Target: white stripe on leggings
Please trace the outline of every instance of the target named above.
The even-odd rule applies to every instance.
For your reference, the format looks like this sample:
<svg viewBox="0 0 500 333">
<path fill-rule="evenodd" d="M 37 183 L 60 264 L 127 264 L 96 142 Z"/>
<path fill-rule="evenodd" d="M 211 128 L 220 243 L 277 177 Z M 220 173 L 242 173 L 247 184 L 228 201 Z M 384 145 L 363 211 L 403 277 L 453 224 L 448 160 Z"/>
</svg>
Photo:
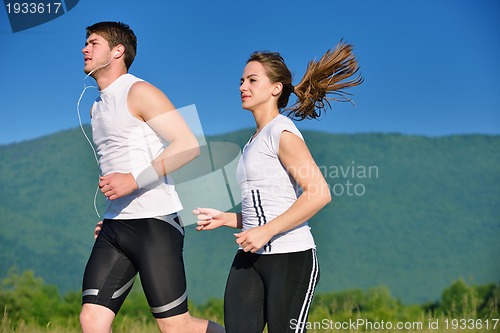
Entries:
<svg viewBox="0 0 500 333">
<path fill-rule="evenodd" d="M 319 269 L 318 268 L 318 262 L 315 249 L 312 249 L 313 265 L 309 282 L 309 284 L 304 301 L 299 316 L 295 331 L 296 333 L 300 332 L 304 332 L 304 330 L 307 326 L 305 321 L 306 321 L 310 306 L 312 302 L 312 299 L 317 281 Z"/>
</svg>

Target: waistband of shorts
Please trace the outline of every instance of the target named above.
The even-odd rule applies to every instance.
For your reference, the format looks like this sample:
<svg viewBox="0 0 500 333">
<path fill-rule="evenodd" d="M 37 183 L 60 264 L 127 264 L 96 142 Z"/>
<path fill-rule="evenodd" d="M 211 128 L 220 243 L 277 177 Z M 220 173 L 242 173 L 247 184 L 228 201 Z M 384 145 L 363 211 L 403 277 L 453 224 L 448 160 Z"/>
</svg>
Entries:
<svg viewBox="0 0 500 333">
<path fill-rule="evenodd" d="M 173 213 L 165 215 L 155 216 L 142 218 L 128 219 L 108 219 L 106 218 L 102 220 L 105 221 L 126 221 L 124 222 L 131 221 L 141 221 L 145 220 L 156 219 L 166 221 L 174 221 L 174 219 L 179 218 L 180 218 L 177 212 Z"/>
</svg>

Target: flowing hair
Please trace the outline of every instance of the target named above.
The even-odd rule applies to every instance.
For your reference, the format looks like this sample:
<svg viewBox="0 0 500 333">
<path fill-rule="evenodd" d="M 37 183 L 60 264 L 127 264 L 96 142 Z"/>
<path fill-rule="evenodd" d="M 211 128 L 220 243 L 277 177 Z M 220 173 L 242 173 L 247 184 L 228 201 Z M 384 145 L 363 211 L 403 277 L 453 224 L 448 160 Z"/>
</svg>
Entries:
<svg viewBox="0 0 500 333">
<path fill-rule="evenodd" d="M 354 56 L 352 46 L 342 41 L 332 50 L 328 50 L 319 61 L 310 61 L 301 81 L 294 87 L 292 83 L 292 75 L 280 54 L 275 52 L 254 52 L 247 62 L 258 61 L 264 66 L 269 77 L 272 82 L 279 82 L 283 83 L 283 89 L 278 101 L 278 107 L 290 117 L 296 120 L 313 119 L 318 118 L 327 107 L 332 109 L 330 101 L 351 102 L 350 94 L 344 89 L 360 85 L 364 80 L 360 74 L 356 75 L 359 70 L 358 62 Z M 290 107 L 286 108 L 290 96 L 293 91 L 297 97 L 297 101 Z"/>
</svg>

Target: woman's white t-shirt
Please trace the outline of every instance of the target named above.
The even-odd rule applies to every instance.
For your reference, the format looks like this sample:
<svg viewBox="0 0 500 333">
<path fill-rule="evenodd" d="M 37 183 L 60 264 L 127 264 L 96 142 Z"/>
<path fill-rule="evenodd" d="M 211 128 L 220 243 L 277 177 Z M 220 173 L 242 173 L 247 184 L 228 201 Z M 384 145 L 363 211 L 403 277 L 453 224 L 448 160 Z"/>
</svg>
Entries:
<svg viewBox="0 0 500 333">
<path fill-rule="evenodd" d="M 242 155 L 239 161 L 237 169 L 237 178 L 241 188 L 242 198 L 242 218 L 243 230 L 245 230 L 268 223 L 288 209 L 297 199 L 300 189 L 296 182 L 282 165 L 278 156 L 281 132 L 287 131 L 293 133 L 303 140 L 301 133 L 290 119 L 282 115 L 278 115 L 261 129 L 259 133 L 244 146 Z M 315 248 L 314 240 L 307 222 L 302 224 L 290 230 L 275 236 L 261 249 L 256 253 L 267 254 L 297 252 Z"/>
</svg>

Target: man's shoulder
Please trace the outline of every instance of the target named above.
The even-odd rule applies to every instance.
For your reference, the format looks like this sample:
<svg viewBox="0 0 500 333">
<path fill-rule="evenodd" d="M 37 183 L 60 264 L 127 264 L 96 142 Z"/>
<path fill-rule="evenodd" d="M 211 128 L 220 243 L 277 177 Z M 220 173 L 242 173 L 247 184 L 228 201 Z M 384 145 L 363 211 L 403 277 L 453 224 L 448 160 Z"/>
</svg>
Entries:
<svg viewBox="0 0 500 333">
<path fill-rule="evenodd" d="M 141 82 L 145 82 L 145 80 L 134 75 L 130 73 L 127 73 L 123 75 L 124 80 L 126 80 L 128 82 L 134 83 Z"/>
<path fill-rule="evenodd" d="M 129 94 L 141 96 L 145 96 L 145 95 L 161 93 L 161 90 L 157 87 L 150 83 L 144 80 L 138 80 L 133 82 L 130 86 Z"/>
</svg>

